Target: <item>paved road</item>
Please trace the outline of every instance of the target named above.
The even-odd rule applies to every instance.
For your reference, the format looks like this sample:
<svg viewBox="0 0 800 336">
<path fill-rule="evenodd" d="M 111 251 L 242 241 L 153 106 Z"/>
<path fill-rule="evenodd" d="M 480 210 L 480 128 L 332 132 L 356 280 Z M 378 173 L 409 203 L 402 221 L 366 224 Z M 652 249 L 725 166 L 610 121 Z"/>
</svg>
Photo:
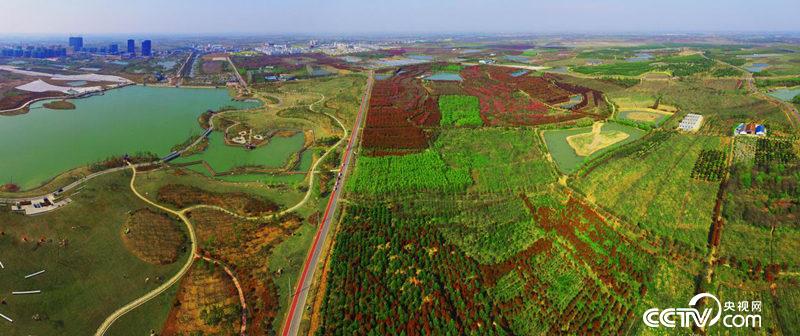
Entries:
<svg viewBox="0 0 800 336">
<path fill-rule="evenodd" d="M 357 138 L 362 120 L 366 112 L 373 81 L 373 73 L 370 72 L 366 88 L 353 129 L 348 142 L 342 161 L 340 170 L 341 176 L 337 181 L 337 186 L 331 194 L 323 217 L 306 260 L 292 300 L 282 334 L 284 336 L 293 335 L 297 335 L 302 317 L 309 288 L 313 279 L 313 275 L 320 258 L 321 250 L 325 242 L 336 209 L 350 164 L 353 150 L 356 145 Z"/>
<path fill-rule="evenodd" d="M 81 184 L 86 182 L 96 177 L 130 168 L 127 166 L 121 166 L 93 173 L 73 182 L 68 185 L 61 188 L 62 193 L 73 189 Z M 55 192 L 55 191 L 43 194 L 36 196 L 23 197 L 13 198 L 0 198 L 0 203 L 12 203 L 25 201 L 29 201 L 40 198 L 46 196 Z M 155 162 L 141 163 L 133 166 L 137 168 L 160 163 L 156 161 Z"/>
</svg>

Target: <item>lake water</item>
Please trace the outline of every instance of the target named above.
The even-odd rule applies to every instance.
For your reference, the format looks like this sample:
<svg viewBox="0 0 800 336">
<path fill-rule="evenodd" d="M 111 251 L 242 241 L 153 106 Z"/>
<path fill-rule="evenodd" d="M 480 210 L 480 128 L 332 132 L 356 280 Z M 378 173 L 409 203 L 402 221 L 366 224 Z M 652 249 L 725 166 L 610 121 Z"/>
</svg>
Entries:
<svg viewBox="0 0 800 336">
<path fill-rule="evenodd" d="M 559 105 L 561 107 L 567 109 L 571 109 L 583 101 L 583 96 L 579 94 L 570 96 L 570 100 Z"/>
<path fill-rule="evenodd" d="M 530 71 L 522 69 L 524 70 L 518 70 L 512 73 L 511 74 L 512 77 L 519 77 L 524 75 L 528 73 Z"/>
<path fill-rule="evenodd" d="M 108 91 L 103 95 L 71 100 L 77 107 L 73 110 L 53 110 L 42 108 L 44 101 L 33 103 L 29 113 L 13 116 L 0 116 L 0 174 L 0 183 L 12 181 L 24 189 L 33 188 L 68 170 L 102 160 L 108 157 L 146 151 L 165 156 L 175 144 L 183 143 L 189 136 L 203 132 L 197 121 L 198 115 L 209 109 L 215 109 L 225 106 L 244 108 L 257 107 L 258 103 L 232 101 L 226 89 L 159 88 L 140 86 L 130 86 Z"/>
<path fill-rule="evenodd" d="M 750 72 L 760 72 L 769 67 L 769 64 L 763 63 L 754 63 L 750 66 L 746 67 L 746 69 Z"/>
<path fill-rule="evenodd" d="M 289 137 L 273 136 L 266 145 L 260 146 L 252 150 L 248 150 L 240 146 L 230 146 L 225 144 L 222 133 L 214 132 L 210 135 L 208 148 L 203 152 L 174 160 L 177 163 L 205 160 L 216 173 L 223 173 L 237 167 L 248 166 L 260 166 L 272 168 L 280 168 L 286 164 L 291 154 L 298 152 L 304 144 L 304 137 L 301 131 Z M 211 175 L 203 165 L 194 165 L 189 168 L 205 175 Z"/>
<path fill-rule="evenodd" d="M 527 57 L 518 55 L 505 55 L 504 54 L 503 59 L 514 62 L 525 63 L 529 62 L 531 60 Z"/>
<path fill-rule="evenodd" d="M 647 61 L 653 58 L 653 55 L 648 53 L 636 53 L 635 56 L 627 58 L 626 61 L 629 62 L 636 62 Z"/>
<path fill-rule="evenodd" d="M 567 67 L 561 66 L 563 67 L 557 67 L 549 69 L 544 70 L 544 71 L 549 72 L 565 74 L 567 74 L 569 71 Z"/>
<path fill-rule="evenodd" d="M 86 85 L 89 82 L 81 80 L 80 80 L 78 81 L 73 81 L 66 83 L 67 86 L 74 87 L 78 87 Z"/>
<path fill-rule="evenodd" d="M 408 55 L 405 57 L 412 59 L 418 60 L 429 61 L 433 60 L 433 56 L 429 55 L 425 55 L 416 54 L 412 55 Z"/>
<path fill-rule="evenodd" d="M 381 59 L 374 62 L 376 66 L 380 68 L 385 67 L 396 67 L 410 65 L 423 63 L 427 63 L 429 61 L 425 60 L 406 58 L 401 58 L 399 59 Z"/>
<path fill-rule="evenodd" d="M 439 72 L 425 78 L 426 80 L 439 81 L 461 81 L 463 80 L 461 76 L 459 74 L 455 73 L 441 72 Z"/>
<path fill-rule="evenodd" d="M 786 101 L 790 101 L 796 96 L 800 93 L 800 85 L 799 87 L 779 89 L 768 93 L 769 95 L 782 100 Z"/>
</svg>

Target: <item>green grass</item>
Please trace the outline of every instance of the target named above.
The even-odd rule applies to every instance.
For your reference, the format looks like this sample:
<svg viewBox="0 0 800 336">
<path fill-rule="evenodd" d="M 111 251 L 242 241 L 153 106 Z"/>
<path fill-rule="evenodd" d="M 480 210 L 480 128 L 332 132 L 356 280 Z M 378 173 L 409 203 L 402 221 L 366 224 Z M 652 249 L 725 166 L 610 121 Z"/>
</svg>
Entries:
<svg viewBox="0 0 800 336">
<path fill-rule="evenodd" d="M 591 66 L 577 66 L 572 68 L 571 70 L 579 73 L 591 75 L 614 76 L 638 76 L 652 70 L 651 62 L 619 62 L 621 63 L 606 64 Z"/>
<path fill-rule="evenodd" d="M 158 334 L 163 329 L 164 324 L 173 305 L 177 292 L 179 286 L 176 284 L 160 295 L 119 318 L 108 330 L 107 335 L 122 336 L 135 336 L 148 335 L 152 329 Z"/>
<path fill-rule="evenodd" d="M 443 130 L 434 145 L 447 164 L 456 169 L 468 169 L 475 180 L 474 190 L 495 191 L 529 189 L 555 181 L 555 173 L 549 161 L 547 161 L 543 146 L 534 130 L 526 130 L 490 128 L 480 129 L 453 129 Z"/>
<path fill-rule="evenodd" d="M 663 62 L 668 64 L 658 66 L 659 69 L 670 72 L 673 76 L 677 76 L 681 77 L 688 76 L 698 73 L 709 71 L 715 64 L 715 62 L 698 54 L 692 55 L 667 57 L 658 59 L 659 62 Z"/>
<path fill-rule="evenodd" d="M 314 237 L 316 227 L 305 222 L 292 236 L 287 238 L 273 249 L 269 259 L 269 269 L 273 274 L 279 270 L 282 272 L 280 276 L 274 276 L 275 285 L 278 289 L 279 307 L 271 329 L 279 331 L 285 321 L 287 310 L 291 297 L 294 292 L 305 259 Z"/>
<path fill-rule="evenodd" d="M 591 132 L 591 127 L 587 127 L 568 129 L 550 130 L 544 131 L 544 138 L 547 148 L 560 171 L 566 174 L 570 174 L 574 172 L 584 163 L 589 160 L 602 154 L 610 149 L 632 142 L 644 136 L 645 132 L 636 128 L 615 123 L 607 123 L 602 126 L 602 132 L 615 131 L 620 131 L 629 134 L 628 138 L 593 153 L 589 156 L 579 156 L 566 140 L 568 136 Z"/>
<path fill-rule="evenodd" d="M 628 120 L 634 123 L 641 123 L 645 124 L 650 125 L 654 127 L 659 125 L 669 118 L 671 116 L 668 114 L 664 114 L 651 111 L 642 110 L 638 111 L 634 110 L 624 110 L 626 111 L 621 111 L 617 113 L 618 118 L 624 120 Z M 646 114 L 657 115 L 656 121 L 650 122 L 642 121 L 634 119 L 629 116 L 633 112 L 644 113 Z"/>
<path fill-rule="evenodd" d="M 575 181 L 575 186 L 588 197 L 625 220 L 653 233 L 673 238 L 699 249 L 705 246 L 719 182 L 709 182 L 691 178 L 691 172 L 701 151 L 705 149 L 725 150 L 720 138 L 701 136 L 674 135 L 643 152 L 635 152 L 619 157 L 612 155 L 610 159 Z"/>
<path fill-rule="evenodd" d="M 479 98 L 473 96 L 457 95 L 444 95 L 439 97 L 439 107 L 442 115 L 440 123 L 441 126 L 481 126 L 483 122 L 480 116 Z"/>
<path fill-rule="evenodd" d="M 10 213 L 4 207 L 0 212 L 0 230 L 6 233 L 0 237 L 0 244 L 3 248 L 2 259 L 6 269 L 0 271 L 0 289 L 6 291 L 40 289 L 43 294 L 31 296 L 8 296 L 8 305 L 2 305 L 2 312 L 16 319 L 13 325 L 3 327 L 3 335 L 91 335 L 105 318 L 118 308 L 158 286 L 156 278 L 167 279 L 176 273 L 185 260 L 185 252 L 172 265 L 158 266 L 145 263 L 126 250 L 121 240 L 121 228 L 129 211 L 147 207 L 128 190 L 130 173 L 126 171 L 99 177 L 89 182 L 73 199 L 73 203 L 55 212 L 37 216 L 26 216 Z M 164 317 L 156 314 L 164 311 L 162 306 L 144 319 L 155 321 Z M 48 272 L 26 281 L 22 276 L 43 269 Z M 37 323 L 30 319 L 35 313 L 48 318 Z M 34 241 L 42 237 L 49 241 L 37 247 Z M 61 240 L 67 241 L 67 247 L 58 247 Z M 23 242 L 21 237 L 28 237 L 29 242 Z"/>
<path fill-rule="evenodd" d="M 509 301 L 524 294 L 524 281 L 516 271 L 511 271 L 499 279 L 495 286 L 491 292 L 495 299 L 504 302 Z"/>
<path fill-rule="evenodd" d="M 434 221 L 441 231 L 444 237 L 452 244 L 457 246 L 468 255 L 482 264 L 492 264 L 501 262 L 525 249 L 536 240 L 544 235 L 544 230 L 533 220 L 521 200 L 513 198 L 486 204 L 479 202 L 472 203 L 466 202 L 456 205 L 444 203 L 440 206 L 459 208 L 458 213 L 437 217 Z"/>
<path fill-rule="evenodd" d="M 138 174 L 136 182 L 137 188 L 141 193 L 147 197 L 154 199 L 160 187 L 167 184 L 178 184 L 191 186 L 218 193 L 245 192 L 266 198 L 277 203 L 282 207 L 288 207 L 294 205 L 302 199 L 305 194 L 295 189 L 290 189 L 279 187 L 265 187 L 264 184 L 256 182 L 249 183 L 243 182 L 236 183 L 223 181 L 207 177 L 191 171 L 187 171 L 181 175 L 176 174 L 174 170 L 157 170 Z M 268 175 L 260 175 L 267 179 L 271 176 Z M 304 177 L 299 174 L 295 176 Z"/>
<path fill-rule="evenodd" d="M 373 194 L 427 190 L 432 191 L 438 190 L 443 191 L 461 191 L 473 182 L 466 168 L 454 169 L 447 166 L 438 153 L 433 150 L 429 149 L 421 153 L 398 156 L 362 157 L 357 160 L 356 167 L 353 177 L 347 184 L 348 190 L 352 192 Z"/>
<path fill-rule="evenodd" d="M 456 73 L 460 72 L 463 68 L 464 67 L 458 64 L 447 64 L 445 65 L 433 65 L 431 68 L 432 71 L 437 72 L 451 72 Z"/>
</svg>

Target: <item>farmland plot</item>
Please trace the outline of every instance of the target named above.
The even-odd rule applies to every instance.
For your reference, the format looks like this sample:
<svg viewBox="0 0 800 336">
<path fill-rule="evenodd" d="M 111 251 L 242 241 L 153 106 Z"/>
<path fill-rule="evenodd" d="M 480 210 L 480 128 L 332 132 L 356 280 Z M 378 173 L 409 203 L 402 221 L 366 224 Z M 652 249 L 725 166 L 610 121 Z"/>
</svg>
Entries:
<svg viewBox="0 0 800 336">
<path fill-rule="evenodd" d="M 434 146 L 440 153 L 444 160 L 452 167 L 469 169 L 475 183 L 474 189 L 481 191 L 532 190 L 544 184 L 555 182 L 555 175 L 551 165 L 546 159 L 543 145 L 533 130 L 500 129 L 494 128 L 483 128 L 472 130 L 451 129 L 441 132 Z"/>
<path fill-rule="evenodd" d="M 692 178 L 692 172 L 698 158 L 703 150 L 724 150 L 723 140 L 715 137 L 671 135 L 648 147 L 648 142 L 641 144 L 646 150 L 628 153 L 622 153 L 601 164 L 576 180 L 575 186 L 590 199 L 631 223 L 658 235 L 671 236 L 695 248 L 701 249 L 705 247 L 715 198 L 719 183 Z"/>
</svg>

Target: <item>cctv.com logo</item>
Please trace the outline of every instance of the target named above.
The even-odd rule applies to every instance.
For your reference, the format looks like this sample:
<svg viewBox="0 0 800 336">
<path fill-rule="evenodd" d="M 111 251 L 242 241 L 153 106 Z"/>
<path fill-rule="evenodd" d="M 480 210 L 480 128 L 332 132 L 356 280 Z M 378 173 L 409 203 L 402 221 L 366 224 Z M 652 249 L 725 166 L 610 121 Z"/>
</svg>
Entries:
<svg viewBox="0 0 800 336">
<path fill-rule="evenodd" d="M 761 327 L 761 301 L 742 301 L 737 303 L 730 301 L 725 302 L 724 309 L 722 304 L 714 295 L 707 293 L 702 293 L 694 296 L 688 303 L 689 308 L 669 308 L 665 309 L 651 308 L 644 312 L 643 321 L 648 327 L 655 328 L 662 327 L 673 328 L 678 327 L 691 328 L 694 324 L 701 328 L 706 328 L 714 325 L 721 320 L 724 327 L 733 328 L 739 328 L 746 327 L 757 328 Z M 706 305 L 702 312 L 695 307 L 702 298 L 708 298 Z"/>
</svg>

